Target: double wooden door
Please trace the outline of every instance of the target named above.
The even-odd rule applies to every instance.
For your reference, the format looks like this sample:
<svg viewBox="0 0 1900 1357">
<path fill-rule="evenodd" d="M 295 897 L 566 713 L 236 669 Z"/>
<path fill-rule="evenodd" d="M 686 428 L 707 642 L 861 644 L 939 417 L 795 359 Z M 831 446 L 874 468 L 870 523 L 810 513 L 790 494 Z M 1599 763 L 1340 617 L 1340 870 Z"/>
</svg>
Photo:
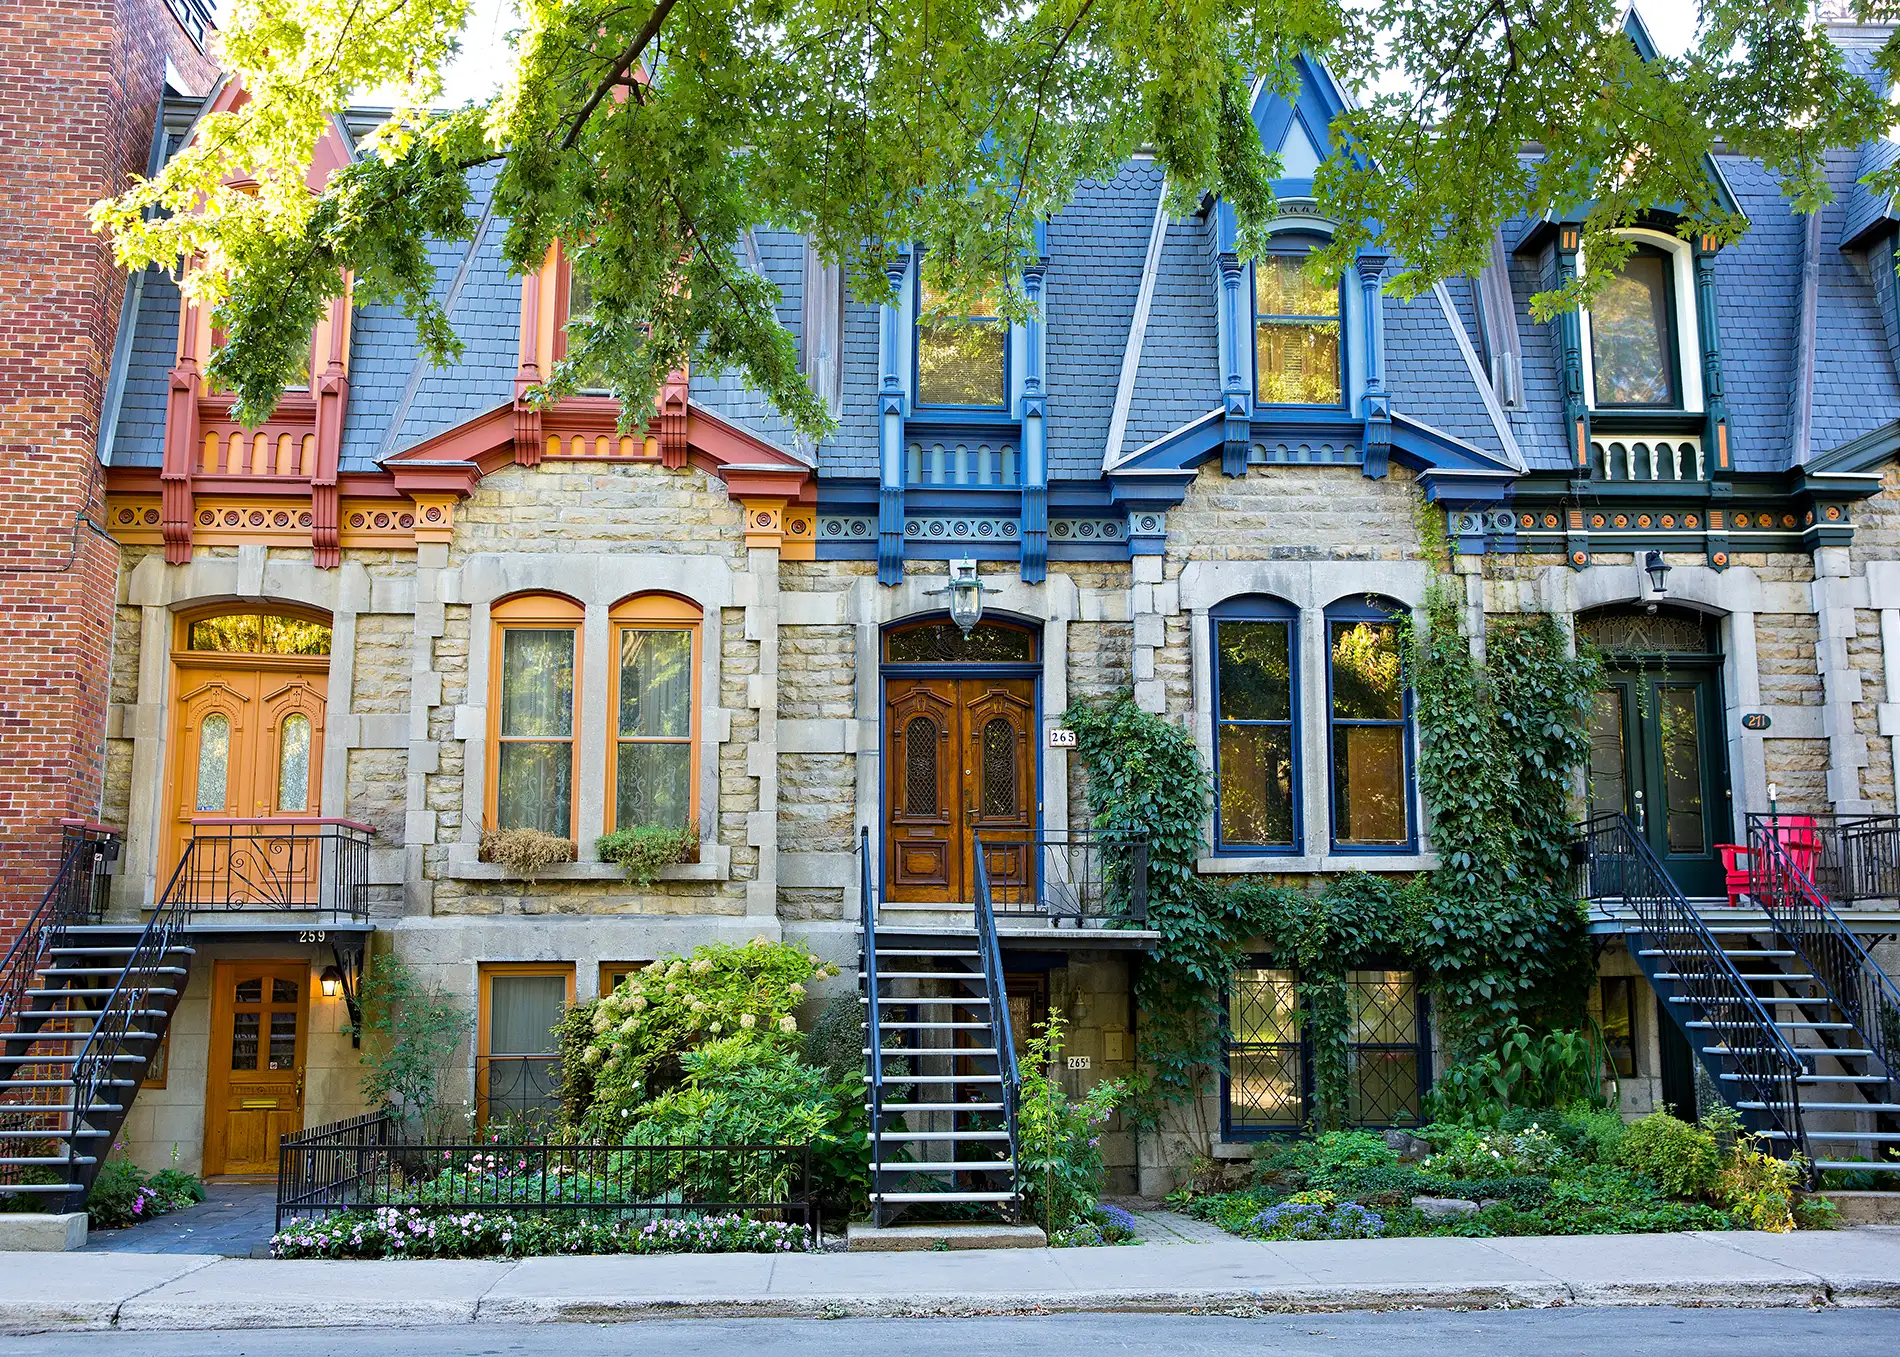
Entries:
<svg viewBox="0 0 1900 1357">
<path fill-rule="evenodd" d="M 895 677 L 886 680 L 885 743 L 885 899 L 904 902 L 965 904 L 975 898 L 977 835 L 992 843 L 1027 845 L 1033 837 L 1037 814 L 1033 678 Z M 990 857 L 992 885 L 1020 885 L 1030 853 L 1006 850 Z"/>
<path fill-rule="evenodd" d="M 308 1017 L 309 962 L 303 960 L 219 962 L 214 969 L 212 1019 L 205 1111 L 204 1175 L 276 1173 L 279 1138 L 302 1128 Z"/>
</svg>

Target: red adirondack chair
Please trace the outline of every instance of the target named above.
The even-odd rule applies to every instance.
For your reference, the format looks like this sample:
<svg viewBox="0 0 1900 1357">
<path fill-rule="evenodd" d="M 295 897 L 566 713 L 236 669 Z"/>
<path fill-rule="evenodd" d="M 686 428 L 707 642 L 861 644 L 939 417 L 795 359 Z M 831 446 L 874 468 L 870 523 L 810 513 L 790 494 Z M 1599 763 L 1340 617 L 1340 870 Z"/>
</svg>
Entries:
<svg viewBox="0 0 1900 1357">
<path fill-rule="evenodd" d="M 1776 816 L 1771 822 L 1773 835 L 1782 848 L 1787 860 L 1811 880 L 1821 851 L 1821 840 L 1816 820 L 1811 816 Z M 1730 907 L 1737 907 L 1750 888 L 1753 853 L 1746 845 L 1723 844 L 1718 846 L 1725 872 L 1725 886 Z"/>
</svg>

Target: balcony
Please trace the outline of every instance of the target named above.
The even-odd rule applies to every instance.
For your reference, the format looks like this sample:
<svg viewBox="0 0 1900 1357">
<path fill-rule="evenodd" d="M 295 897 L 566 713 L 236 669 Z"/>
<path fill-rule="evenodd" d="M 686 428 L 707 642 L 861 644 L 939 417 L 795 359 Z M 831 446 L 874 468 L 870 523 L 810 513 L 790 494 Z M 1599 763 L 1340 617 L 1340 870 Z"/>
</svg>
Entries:
<svg viewBox="0 0 1900 1357">
<path fill-rule="evenodd" d="M 1107 946 L 1115 933 L 1153 937 L 1146 929 L 1149 842 L 1146 834 L 1130 835 L 1094 830 L 1052 830 L 1031 835 L 1003 834 L 977 837 L 977 888 L 1005 935 L 1039 930 L 1088 931 L 1106 935 L 1096 940 Z"/>
<path fill-rule="evenodd" d="M 297 816 L 250 819 L 205 818 L 193 820 L 192 837 L 166 889 L 165 900 L 197 921 L 250 919 L 337 925 L 367 921 L 369 844 L 375 832 L 370 826 L 345 819 Z"/>
</svg>

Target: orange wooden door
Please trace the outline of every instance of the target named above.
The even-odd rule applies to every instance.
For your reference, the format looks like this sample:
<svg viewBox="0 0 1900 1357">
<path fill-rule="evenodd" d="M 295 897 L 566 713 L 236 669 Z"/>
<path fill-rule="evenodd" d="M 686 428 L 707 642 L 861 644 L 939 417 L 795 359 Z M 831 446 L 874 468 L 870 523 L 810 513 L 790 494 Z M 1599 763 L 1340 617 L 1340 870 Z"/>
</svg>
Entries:
<svg viewBox="0 0 1900 1357">
<path fill-rule="evenodd" d="M 1035 826 L 1034 687 L 1032 679 L 907 678 L 888 679 L 885 729 L 886 897 L 897 902 L 968 904 L 975 896 L 975 834 L 1027 844 Z M 1003 873 L 1001 885 L 1021 890 L 1031 869 L 1028 852 L 1013 853 L 992 854 L 991 864 Z"/>
<path fill-rule="evenodd" d="M 307 1037 L 309 967 L 306 960 L 217 962 L 213 979 L 213 1005 L 205 1111 L 204 1175 L 275 1173 L 279 1138 L 302 1128 Z"/>
</svg>

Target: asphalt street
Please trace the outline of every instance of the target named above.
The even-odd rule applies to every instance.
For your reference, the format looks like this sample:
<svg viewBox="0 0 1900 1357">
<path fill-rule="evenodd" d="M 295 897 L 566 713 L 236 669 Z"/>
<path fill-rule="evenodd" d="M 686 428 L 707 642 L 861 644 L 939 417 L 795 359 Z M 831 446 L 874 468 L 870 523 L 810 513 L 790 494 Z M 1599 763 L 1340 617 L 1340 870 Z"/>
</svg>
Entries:
<svg viewBox="0 0 1900 1357">
<path fill-rule="evenodd" d="M 1421 1353 L 1455 1353 L 1460 1357 L 1726 1357 L 1773 1352 L 1825 1352 L 1830 1357 L 1890 1357 L 1900 1346 L 1900 1309 L 1698 1309 L 1573 1307 L 1517 1311 L 1270 1314 L 1254 1317 L 1118 1314 L 943 1320 L 653 1320 L 614 1325 L 459 1326 L 438 1328 L 291 1330 L 169 1333 L 109 1332 L 0 1336 L 0 1356 L 227 1357 L 611 1357 L 719 1357 L 769 1351 L 776 1357 L 946 1357 L 1025 1357 L 1165 1353 L 1169 1357 L 1259 1357 L 1263 1352 L 1298 1357 L 1417 1357 Z"/>
</svg>

